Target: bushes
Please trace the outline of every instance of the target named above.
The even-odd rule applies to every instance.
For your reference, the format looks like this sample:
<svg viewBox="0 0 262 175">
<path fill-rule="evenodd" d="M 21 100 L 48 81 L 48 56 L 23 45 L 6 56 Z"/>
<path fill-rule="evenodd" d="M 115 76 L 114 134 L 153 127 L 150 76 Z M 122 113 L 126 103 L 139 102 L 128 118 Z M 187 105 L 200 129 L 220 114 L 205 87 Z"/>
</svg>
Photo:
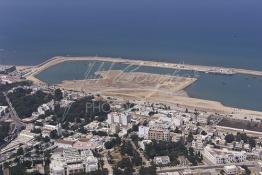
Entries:
<svg viewBox="0 0 262 175">
<path fill-rule="evenodd" d="M 20 88 L 18 89 L 17 89 L 12 93 L 8 94 L 9 97 L 12 104 L 20 118 L 24 118 L 29 117 L 31 116 L 33 112 L 37 111 L 37 108 L 41 105 L 48 102 L 53 98 L 51 94 L 47 94 L 41 91 L 37 91 L 35 94 L 31 95 L 32 90 L 29 89 L 27 90 Z"/>
<path fill-rule="evenodd" d="M 117 138 L 113 138 L 111 141 L 105 142 L 105 144 L 104 145 L 106 149 L 111 149 L 116 146 L 121 144 L 121 139 L 119 137 L 115 137 Z"/>
<path fill-rule="evenodd" d="M 107 114 L 111 111 L 110 106 L 106 101 L 93 101 L 93 97 L 89 96 L 90 97 L 85 97 L 74 102 L 69 109 L 67 114 L 66 115 L 66 121 L 70 121 L 72 122 L 78 119 L 83 118 L 89 123 L 95 120 L 95 117 L 98 116 L 96 119 L 97 120 L 101 122 L 106 120 L 107 118 Z"/>
<path fill-rule="evenodd" d="M 9 135 L 8 134 L 8 133 L 10 129 L 10 124 L 6 122 L 0 122 L 0 141 Z"/>
</svg>

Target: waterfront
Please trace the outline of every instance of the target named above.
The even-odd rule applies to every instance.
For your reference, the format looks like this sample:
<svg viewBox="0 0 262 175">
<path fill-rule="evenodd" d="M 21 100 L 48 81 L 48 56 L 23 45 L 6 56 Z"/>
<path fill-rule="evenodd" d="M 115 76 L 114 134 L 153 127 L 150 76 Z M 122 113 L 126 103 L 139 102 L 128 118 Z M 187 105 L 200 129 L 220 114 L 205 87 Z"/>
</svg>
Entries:
<svg viewBox="0 0 262 175">
<path fill-rule="evenodd" d="M 185 89 L 189 96 L 197 98 L 218 101 L 228 106 L 248 109 L 253 110 L 261 111 L 262 107 L 261 101 L 262 95 L 260 91 L 262 88 L 262 77 L 248 75 L 238 74 L 231 75 L 211 74 L 204 73 L 191 71 L 181 70 L 177 70 L 170 68 L 166 68 L 146 66 L 138 66 L 136 65 L 128 66 L 128 64 L 119 63 L 101 62 L 87 61 L 81 60 L 83 61 L 68 61 L 60 63 L 50 67 L 35 76 L 42 81 L 46 82 L 50 84 L 56 84 L 60 83 L 65 80 L 81 80 L 86 79 L 95 78 L 95 72 L 99 70 L 99 71 L 114 70 L 123 70 L 127 72 L 140 72 L 157 74 L 170 75 L 184 76 L 195 77 L 199 79 L 192 85 Z"/>
<path fill-rule="evenodd" d="M 262 44 L 261 1 L 255 0 L 246 1 L 242 0 L 200 1 L 163 1 L 137 0 L 126 2 L 118 0 L 114 1 L 110 0 L 92 1 L 80 0 L 76 2 L 58 0 L 54 1 L 46 1 L 30 0 L 24 1 L 16 0 L 10 1 L 0 0 L 0 64 L 9 64 L 36 65 L 51 57 L 59 55 L 86 56 L 104 56 L 142 59 L 147 60 L 193 64 L 244 68 L 262 70 Z"/>
</svg>

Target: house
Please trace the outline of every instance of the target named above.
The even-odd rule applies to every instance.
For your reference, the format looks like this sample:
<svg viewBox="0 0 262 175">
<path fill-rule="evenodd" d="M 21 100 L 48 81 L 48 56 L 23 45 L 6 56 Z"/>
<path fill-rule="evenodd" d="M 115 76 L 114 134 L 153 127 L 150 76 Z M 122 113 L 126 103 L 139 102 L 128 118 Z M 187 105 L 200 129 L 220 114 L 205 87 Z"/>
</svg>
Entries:
<svg viewBox="0 0 262 175">
<path fill-rule="evenodd" d="M 226 175 L 235 175 L 237 172 L 237 167 L 234 165 L 230 165 L 228 166 L 224 166 L 224 168 L 223 169 Z"/>
<path fill-rule="evenodd" d="M 61 139 L 62 140 L 58 140 L 55 142 L 55 146 L 57 146 L 59 148 L 65 148 L 63 149 L 72 148 L 73 147 L 74 141 L 63 140 Z"/>
<path fill-rule="evenodd" d="M 79 151 L 74 149 L 63 149 L 62 152 L 58 152 L 53 154 L 51 158 L 50 166 L 50 174 L 53 175 L 72 175 L 74 174 L 86 172 L 86 173 L 98 170 L 98 162 L 97 158 L 93 155 L 92 151 L 90 150 Z"/>
<path fill-rule="evenodd" d="M 170 163 L 170 159 L 169 156 L 156 156 L 158 157 L 154 157 L 154 163 L 157 165 L 166 165 Z"/>
<path fill-rule="evenodd" d="M 247 155 L 245 151 L 237 152 L 239 151 L 230 151 L 224 148 L 225 149 L 218 149 L 209 147 L 211 146 L 206 146 L 204 149 L 203 154 L 205 158 L 206 158 L 215 164 L 222 164 L 235 162 L 235 163 L 239 162 L 243 162 L 246 161 L 247 157 Z"/>
<path fill-rule="evenodd" d="M 0 106 L 0 117 L 4 116 L 8 111 L 8 106 Z"/>
<path fill-rule="evenodd" d="M 149 127 L 145 126 L 139 126 L 138 130 L 138 134 L 139 138 L 147 138 L 148 136 Z"/>
<path fill-rule="evenodd" d="M 130 114 L 122 113 L 114 112 L 112 112 L 108 114 L 108 117 L 107 122 L 109 125 L 114 124 L 119 124 L 121 126 L 129 126 L 127 125 L 131 123 L 132 116 Z"/>
</svg>

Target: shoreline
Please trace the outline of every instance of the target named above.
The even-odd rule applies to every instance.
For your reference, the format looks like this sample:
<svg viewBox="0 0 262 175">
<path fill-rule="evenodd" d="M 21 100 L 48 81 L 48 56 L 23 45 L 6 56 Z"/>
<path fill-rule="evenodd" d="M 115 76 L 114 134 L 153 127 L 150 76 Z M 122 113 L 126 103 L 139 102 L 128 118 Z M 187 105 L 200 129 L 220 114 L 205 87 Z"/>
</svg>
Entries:
<svg viewBox="0 0 262 175">
<path fill-rule="evenodd" d="M 237 68 L 220 67 L 212 66 L 197 65 L 185 64 L 170 63 L 164 62 L 148 61 L 133 59 L 114 58 L 110 57 L 94 57 L 90 56 L 84 57 L 72 57 L 56 56 L 58 57 L 53 57 L 46 61 L 42 63 L 35 66 L 36 72 L 33 72 L 34 76 L 35 75 L 48 68 L 57 64 L 59 64 L 66 61 L 100 61 L 118 63 L 123 63 L 144 66 L 158 67 L 165 68 L 171 68 L 179 70 L 197 71 L 198 72 L 212 73 L 225 75 L 242 74 L 257 76 L 262 76 L 262 71 L 253 70 Z"/>
<path fill-rule="evenodd" d="M 52 66 L 62 63 L 66 61 L 100 61 L 118 63 L 122 63 L 138 65 L 157 67 L 167 68 L 171 68 L 183 70 L 190 70 L 204 72 L 211 70 L 210 73 L 214 73 L 223 74 L 223 72 L 217 71 L 219 72 L 214 72 L 215 69 L 220 70 L 228 71 L 229 70 L 234 70 L 234 73 L 253 75 L 258 76 L 262 76 L 262 72 L 258 71 L 228 68 L 214 67 L 207 66 L 189 65 L 183 65 L 171 63 L 155 62 L 151 61 L 129 60 L 120 58 L 98 57 L 54 57 L 34 67 L 33 67 L 31 71 L 26 78 L 38 84 L 43 85 L 47 85 L 45 83 L 35 77 L 36 75 Z M 175 94 L 171 97 L 167 96 L 160 96 L 164 94 L 156 93 L 145 100 L 151 101 L 155 101 L 166 103 L 172 105 L 178 105 L 186 107 L 193 109 L 193 108 L 197 109 L 201 111 L 212 111 L 224 113 L 229 115 L 233 114 L 239 116 L 247 116 L 252 119 L 253 115 L 262 119 L 262 111 L 257 111 L 246 109 L 242 109 L 223 105 L 221 102 L 203 99 L 194 98 L 192 97 L 188 97 L 187 95 L 183 96 Z M 115 90 L 105 92 L 104 95 L 113 95 L 132 99 L 133 98 L 144 99 L 146 98 L 138 97 L 134 96 L 131 92 L 117 92 L 115 88 Z M 69 88 L 64 87 L 60 86 L 61 88 L 68 89 L 74 89 L 73 86 Z"/>
</svg>

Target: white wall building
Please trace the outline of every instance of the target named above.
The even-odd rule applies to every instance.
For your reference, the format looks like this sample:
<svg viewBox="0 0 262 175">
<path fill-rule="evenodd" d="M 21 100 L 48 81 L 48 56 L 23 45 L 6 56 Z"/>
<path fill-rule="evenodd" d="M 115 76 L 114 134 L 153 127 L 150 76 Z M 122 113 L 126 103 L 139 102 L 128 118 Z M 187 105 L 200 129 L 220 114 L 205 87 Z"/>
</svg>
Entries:
<svg viewBox="0 0 262 175">
<path fill-rule="evenodd" d="M 116 124 L 117 123 L 122 126 L 129 126 L 127 125 L 131 123 L 132 116 L 129 114 L 124 113 L 112 112 L 113 113 L 109 113 L 108 116 L 107 123 L 110 125 L 114 123 Z"/>
<path fill-rule="evenodd" d="M 92 152 L 91 150 L 87 150 L 79 152 L 78 150 L 72 149 L 64 149 L 61 153 L 57 153 L 53 154 L 51 158 L 50 169 L 50 174 L 53 175 L 71 175 L 76 174 L 82 172 L 87 172 L 96 171 L 98 168 L 98 162 L 97 158 L 94 157 Z"/>
<path fill-rule="evenodd" d="M 0 117 L 4 116 L 6 114 L 8 107 L 9 106 L 0 106 Z"/>
<path fill-rule="evenodd" d="M 138 134 L 139 138 L 148 138 L 149 127 L 141 125 L 140 125 L 138 129 Z"/>
<path fill-rule="evenodd" d="M 234 165 L 230 165 L 228 166 L 224 166 L 224 168 L 223 169 L 226 175 L 233 175 L 237 174 L 237 167 Z"/>
<path fill-rule="evenodd" d="M 166 165 L 170 163 L 170 160 L 169 156 L 157 156 L 159 157 L 154 157 L 154 163 L 158 165 Z"/>
<path fill-rule="evenodd" d="M 236 162 L 242 162 L 246 161 L 247 155 L 245 151 L 238 152 L 236 151 L 230 151 L 226 149 L 218 149 L 212 148 L 208 146 L 207 145 L 204 149 L 203 153 L 204 156 L 215 164 L 220 164 Z"/>
</svg>

